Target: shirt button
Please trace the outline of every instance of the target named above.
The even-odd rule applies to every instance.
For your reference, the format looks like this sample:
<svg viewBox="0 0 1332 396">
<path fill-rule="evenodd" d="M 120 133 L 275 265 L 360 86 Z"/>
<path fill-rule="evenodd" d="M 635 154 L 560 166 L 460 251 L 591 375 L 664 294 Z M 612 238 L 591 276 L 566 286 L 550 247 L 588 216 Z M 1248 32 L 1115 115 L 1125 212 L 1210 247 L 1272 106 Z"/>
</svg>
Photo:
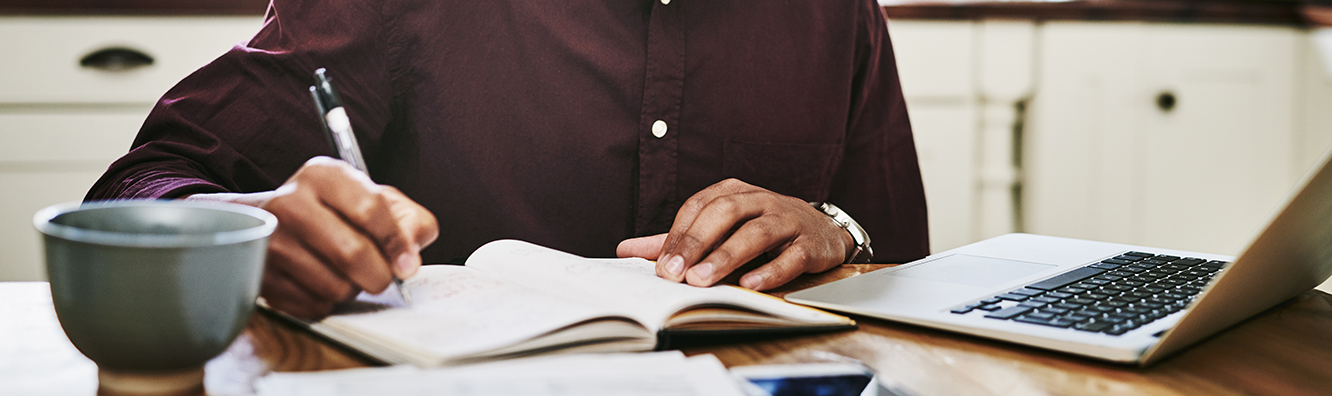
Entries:
<svg viewBox="0 0 1332 396">
<path fill-rule="evenodd" d="M 665 136 L 668 128 L 666 122 L 662 120 L 656 120 L 652 126 L 652 133 L 655 137 L 660 138 Z M 669 1 L 665 0 L 663 1 Z"/>
<path fill-rule="evenodd" d="M 671 0 L 660 0 L 660 2 L 664 5 L 669 5 L 669 4 Z"/>
</svg>

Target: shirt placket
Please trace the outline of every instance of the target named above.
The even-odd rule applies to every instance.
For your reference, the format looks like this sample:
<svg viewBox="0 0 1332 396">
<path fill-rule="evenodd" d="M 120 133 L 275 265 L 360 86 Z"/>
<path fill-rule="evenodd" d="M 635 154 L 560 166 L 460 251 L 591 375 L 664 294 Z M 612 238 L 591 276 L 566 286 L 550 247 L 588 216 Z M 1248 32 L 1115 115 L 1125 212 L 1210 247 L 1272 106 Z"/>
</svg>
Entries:
<svg viewBox="0 0 1332 396">
<path fill-rule="evenodd" d="M 679 117 L 685 66 L 685 37 L 682 0 L 654 0 L 648 28 L 643 104 L 640 118 L 639 137 L 639 168 L 638 203 L 635 229 L 638 235 L 666 231 L 673 220 L 673 214 L 679 206 L 677 186 L 678 139 L 682 130 L 679 123 Z"/>
</svg>

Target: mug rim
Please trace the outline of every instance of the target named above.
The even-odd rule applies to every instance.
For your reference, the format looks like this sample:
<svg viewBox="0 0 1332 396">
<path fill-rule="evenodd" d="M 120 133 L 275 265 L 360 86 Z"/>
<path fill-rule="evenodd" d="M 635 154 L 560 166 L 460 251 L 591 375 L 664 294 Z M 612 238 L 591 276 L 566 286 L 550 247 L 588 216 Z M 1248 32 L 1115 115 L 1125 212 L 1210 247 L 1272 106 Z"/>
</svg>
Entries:
<svg viewBox="0 0 1332 396">
<path fill-rule="evenodd" d="M 268 237 L 274 232 L 278 222 L 276 217 L 267 211 L 256 207 L 225 202 L 132 199 L 126 200 L 83 202 L 66 202 L 45 207 L 34 214 L 33 223 L 36 229 L 46 235 L 72 241 L 102 245 L 169 248 L 226 245 L 251 241 Z M 83 210 L 122 207 L 145 207 L 149 206 L 168 206 L 214 210 L 234 213 L 251 217 L 262 221 L 258 225 L 237 230 L 192 234 L 161 235 L 85 229 L 52 222 L 57 216 Z"/>
</svg>

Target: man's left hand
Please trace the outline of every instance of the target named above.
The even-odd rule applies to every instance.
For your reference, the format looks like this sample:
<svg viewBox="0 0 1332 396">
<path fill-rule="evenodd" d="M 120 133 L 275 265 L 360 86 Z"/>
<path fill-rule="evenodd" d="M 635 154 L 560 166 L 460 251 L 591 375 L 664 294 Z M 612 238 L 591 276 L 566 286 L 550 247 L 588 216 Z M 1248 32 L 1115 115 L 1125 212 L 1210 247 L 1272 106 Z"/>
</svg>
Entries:
<svg viewBox="0 0 1332 396">
<path fill-rule="evenodd" d="M 846 230 L 837 226 L 830 218 L 801 199 L 783 195 L 734 179 L 728 179 L 713 185 L 695 194 L 684 203 L 678 213 L 669 233 L 630 239 L 621 242 L 616 250 L 619 257 L 640 257 L 657 260 L 656 272 L 660 277 L 677 282 L 683 281 L 696 286 L 710 286 L 761 255 L 771 253 L 776 258 L 740 277 L 740 286 L 755 290 L 766 290 L 786 283 L 803 273 L 823 272 L 843 263 L 854 247 L 854 241 Z"/>
</svg>

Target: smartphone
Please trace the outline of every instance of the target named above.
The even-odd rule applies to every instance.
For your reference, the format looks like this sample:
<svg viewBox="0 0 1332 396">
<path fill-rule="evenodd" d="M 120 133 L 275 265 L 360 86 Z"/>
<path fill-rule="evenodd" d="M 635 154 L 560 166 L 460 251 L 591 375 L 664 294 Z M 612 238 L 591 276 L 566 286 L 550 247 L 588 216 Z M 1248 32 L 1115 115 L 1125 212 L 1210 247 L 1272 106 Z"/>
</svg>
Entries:
<svg viewBox="0 0 1332 396">
<path fill-rule="evenodd" d="M 875 375 L 872 370 L 861 365 L 844 363 L 814 363 L 812 364 L 758 365 L 733 367 L 730 371 L 741 380 L 742 385 L 749 396 L 909 396 L 913 395 L 894 381 L 888 381 Z"/>
</svg>

